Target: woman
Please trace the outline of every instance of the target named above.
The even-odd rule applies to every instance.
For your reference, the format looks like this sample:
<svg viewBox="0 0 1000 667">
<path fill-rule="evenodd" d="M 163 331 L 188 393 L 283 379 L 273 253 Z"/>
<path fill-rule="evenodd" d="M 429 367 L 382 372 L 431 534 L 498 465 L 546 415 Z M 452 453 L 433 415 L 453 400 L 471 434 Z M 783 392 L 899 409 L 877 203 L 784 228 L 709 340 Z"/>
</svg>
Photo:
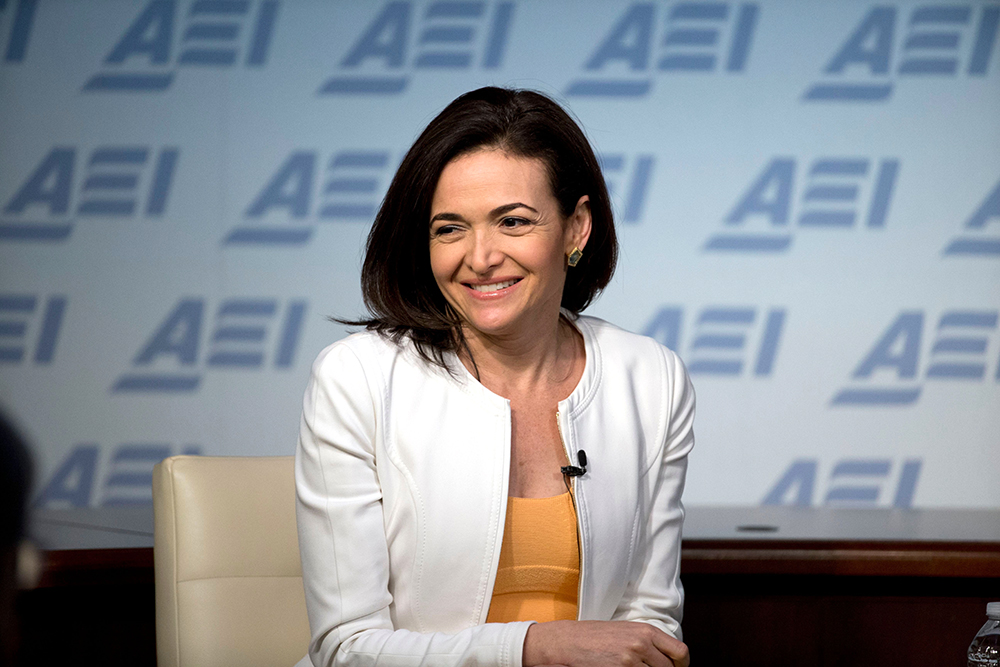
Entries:
<svg viewBox="0 0 1000 667">
<path fill-rule="evenodd" d="M 401 163 L 370 232 L 362 275 L 363 295 L 373 317 L 362 322 L 368 330 L 334 344 L 319 354 L 306 395 L 296 465 L 299 538 L 312 638 L 310 656 L 314 665 L 688 665 L 687 647 L 679 641 L 683 595 L 678 576 L 683 485 L 687 454 L 693 444 L 694 393 L 679 358 L 655 342 L 578 314 L 611 279 L 617 249 L 608 194 L 595 156 L 580 129 L 557 104 L 535 92 L 485 88 L 458 97 L 425 129 Z"/>
</svg>

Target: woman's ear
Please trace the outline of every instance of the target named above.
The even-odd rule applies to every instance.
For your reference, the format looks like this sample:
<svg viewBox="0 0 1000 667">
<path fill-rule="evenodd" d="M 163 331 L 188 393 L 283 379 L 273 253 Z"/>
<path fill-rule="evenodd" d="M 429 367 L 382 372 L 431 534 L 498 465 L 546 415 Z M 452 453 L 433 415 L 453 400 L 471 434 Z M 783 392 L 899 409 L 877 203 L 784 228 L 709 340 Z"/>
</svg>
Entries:
<svg viewBox="0 0 1000 667">
<path fill-rule="evenodd" d="M 583 251 L 591 233 L 592 221 L 589 195 L 580 196 L 573 213 L 569 218 L 566 231 L 567 233 L 567 254 L 575 247 Z"/>
</svg>

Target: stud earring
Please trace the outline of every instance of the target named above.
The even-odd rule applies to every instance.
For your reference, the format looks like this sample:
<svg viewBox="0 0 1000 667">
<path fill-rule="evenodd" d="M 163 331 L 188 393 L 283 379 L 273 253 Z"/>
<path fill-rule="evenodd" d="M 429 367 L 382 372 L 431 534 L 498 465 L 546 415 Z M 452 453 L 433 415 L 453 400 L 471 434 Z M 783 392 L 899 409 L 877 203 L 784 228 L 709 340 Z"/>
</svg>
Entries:
<svg viewBox="0 0 1000 667">
<path fill-rule="evenodd" d="M 576 267 L 583 255 L 582 251 L 578 247 L 574 247 L 574 248 L 567 256 L 567 262 L 570 267 Z"/>
</svg>

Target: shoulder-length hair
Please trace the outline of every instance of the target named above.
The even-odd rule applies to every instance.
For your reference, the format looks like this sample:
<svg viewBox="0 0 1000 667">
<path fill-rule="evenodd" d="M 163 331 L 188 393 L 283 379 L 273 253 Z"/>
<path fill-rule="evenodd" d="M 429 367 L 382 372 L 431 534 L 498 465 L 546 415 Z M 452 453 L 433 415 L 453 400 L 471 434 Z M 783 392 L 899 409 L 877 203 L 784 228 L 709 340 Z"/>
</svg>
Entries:
<svg viewBox="0 0 1000 667">
<path fill-rule="evenodd" d="M 486 87 L 459 96 L 429 123 L 406 154 L 389 187 L 369 233 L 361 276 L 363 300 L 372 317 L 345 323 L 362 326 L 388 336 L 398 343 L 408 335 L 423 358 L 445 367 L 444 352 L 457 351 L 464 346 L 461 323 L 436 284 L 430 267 L 429 238 L 431 203 L 442 170 L 452 159 L 478 149 L 494 148 L 519 157 L 541 159 L 545 164 L 552 191 L 565 218 L 571 216 L 581 196 L 588 195 L 593 227 L 581 262 L 568 272 L 560 306 L 574 315 L 586 308 L 612 278 L 617 258 L 617 245 L 610 200 L 598 160 L 581 129 L 563 108 L 546 96 L 534 91 Z"/>
</svg>

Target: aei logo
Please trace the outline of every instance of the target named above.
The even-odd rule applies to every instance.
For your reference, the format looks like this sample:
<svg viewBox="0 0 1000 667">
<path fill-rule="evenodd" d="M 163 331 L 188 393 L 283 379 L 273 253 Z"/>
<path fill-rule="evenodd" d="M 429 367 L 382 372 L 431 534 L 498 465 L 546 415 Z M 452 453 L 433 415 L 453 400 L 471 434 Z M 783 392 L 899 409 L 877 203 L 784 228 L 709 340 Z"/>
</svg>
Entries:
<svg viewBox="0 0 1000 667">
<path fill-rule="evenodd" d="M 952 240 L 942 253 L 946 256 L 961 256 L 1000 257 L 1000 235 L 996 234 L 990 235 L 985 232 L 988 223 L 1000 221 L 1000 183 L 999 181 L 965 224 L 966 233 Z"/>
<path fill-rule="evenodd" d="M 0 214 L 0 242 L 60 242 L 68 238 L 75 222 L 74 218 L 132 217 L 140 213 L 150 217 L 160 216 L 165 212 L 180 149 L 170 147 L 157 150 L 147 146 L 99 146 L 78 164 L 78 149 L 67 146 L 56 146 L 48 152 L 5 203 Z"/>
<path fill-rule="evenodd" d="M 705 244 L 705 251 L 754 252 L 782 252 L 788 250 L 792 242 L 792 219 L 798 231 L 818 229 L 837 230 L 852 229 L 860 225 L 869 230 L 883 228 L 886 222 L 893 191 L 900 167 L 899 159 L 889 158 L 878 160 L 861 157 L 820 157 L 801 167 L 799 178 L 801 185 L 796 185 L 797 160 L 790 157 L 774 157 L 742 196 L 724 220 L 726 227 L 733 230 L 712 235 Z"/>
<path fill-rule="evenodd" d="M 165 458 L 178 454 L 191 455 L 202 455 L 201 446 L 193 444 L 176 445 L 160 442 L 126 442 L 111 448 L 102 448 L 96 443 L 82 443 L 74 446 L 42 487 L 34 502 L 35 507 L 51 509 L 121 506 L 147 506 L 152 504 L 152 468 Z"/>
<path fill-rule="evenodd" d="M 89 79 L 82 89 L 87 92 L 154 92 L 166 90 L 173 83 L 177 67 L 234 67 L 240 63 L 249 68 L 261 67 L 266 63 L 279 7 L 277 0 L 261 0 L 255 4 L 247 0 L 196 0 L 182 5 L 175 0 L 151 0 L 125 31 L 105 58 L 103 70 Z M 179 16 L 178 7 L 184 8 Z"/>
<path fill-rule="evenodd" d="M 786 310 L 782 308 L 763 309 L 751 306 L 735 307 L 710 306 L 699 310 L 687 338 L 682 341 L 683 309 L 679 307 L 663 307 L 649 321 L 643 332 L 679 354 L 692 375 L 706 375 L 739 377 L 750 374 L 755 377 L 770 377 L 774 367 L 786 317 Z"/>
<path fill-rule="evenodd" d="M 502 64 L 513 18 L 515 5 L 511 2 L 453 1 L 449 0 L 429 3 L 421 7 L 416 3 L 397 1 L 386 3 L 379 13 L 356 39 L 340 63 L 337 74 L 326 80 L 317 92 L 322 95 L 394 95 L 405 92 L 415 72 L 440 70 L 498 69 Z"/>
<path fill-rule="evenodd" d="M 983 3 L 952 5 L 925 5 L 914 8 L 906 15 L 894 6 L 875 6 L 866 14 L 825 66 L 821 80 L 808 88 L 803 97 L 804 101 L 881 102 L 889 100 L 899 77 L 985 77 L 994 54 L 1000 20 L 1000 4 Z M 897 39 L 897 30 L 903 34 Z"/>
<path fill-rule="evenodd" d="M 17 0 L 15 5 L 14 0 L 0 0 L 0 25 L 9 25 L 9 30 L 5 47 L 3 51 L 3 62 L 10 63 L 19 63 L 23 61 L 26 55 L 37 6 L 37 0 Z M 4 47 L 4 42 L 0 40 L 0 48 Z"/>
<path fill-rule="evenodd" d="M 863 356 L 852 374 L 850 384 L 836 394 L 830 403 L 834 406 L 902 406 L 914 404 L 920 397 L 923 387 L 918 377 L 930 382 L 983 383 L 990 373 L 995 381 L 1000 381 L 1000 361 L 991 371 L 989 364 L 990 346 L 995 351 L 1000 348 L 997 334 L 998 312 L 994 310 L 951 310 L 941 314 L 935 327 L 926 333 L 934 339 L 929 351 L 924 349 L 925 317 L 924 311 L 902 311 Z"/>
<path fill-rule="evenodd" d="M 307 301 L 293 299 L 284 304 L 273 298 L 235 298 L 221 301 L 216 308 L 211 330 L 204 327 L 205 313 L 209 305 L 204 298 L 182 298 L 152 334 L 133 359 L 131 370 L 119 377 L 111 389 L 112 393 L 186 393 L 198 390 L 205 372 L 229 369 L 262 369 L 269 365 L 277 369 L 292 368 L 307 307 Z"/>
<path fill-rule="evenodd" d="M 302 245 L 310 242 L 316 221 L 371 223 L 390 177 L 390 153 L 386 150 L 345 150 L 334 153 L 322 161 L 319 152 L 299 150 L 290 154 L 261 188 L 246 210 L 244 222 L 229 233 L 222 243 L 229 245 L 268 245 L 277 246 Z"/>
<path fill-rule="evenodd" d="M 68 301 L 65 295 L 51 295 L 47 297 L 33 294 L 20 294 L 0 293 L 0 364 L 11 364 L 32 363 L 38 365 L 47 365 L 53 362 Z"/>
<path fill-rule="evenodd" d="M 711 73 L 722 71 L 732 74 L 742 73 L 746 68 L 760 7 L 756 3 L 680 2 L 669 6 L 651 3 L 635 3 L 629 6 L 598 44 L 583 66 L 586 75 L 571 81 L 565 93 L 569 96 L 636 98 L 649 94 L 657 73 Z"/>
<path fill-rule="evenodd" d="M 922 466 L 922 459 L 906 459 L 898 464 L 890 459 L 864 459 L 841 459 L 830 467 L 825 494 L 820 491 L 823 506 L 858 508 L 881 507 L 889 506 L 900 509 L 907 509 L 912 507 L 918 481 Z M 813 507 L 817 493 L 818 470 L 822 467 L 818 459 L 799 459 L 794 460 L 763 499 L 762 506 L 782 506 Z"/>
</svg>

